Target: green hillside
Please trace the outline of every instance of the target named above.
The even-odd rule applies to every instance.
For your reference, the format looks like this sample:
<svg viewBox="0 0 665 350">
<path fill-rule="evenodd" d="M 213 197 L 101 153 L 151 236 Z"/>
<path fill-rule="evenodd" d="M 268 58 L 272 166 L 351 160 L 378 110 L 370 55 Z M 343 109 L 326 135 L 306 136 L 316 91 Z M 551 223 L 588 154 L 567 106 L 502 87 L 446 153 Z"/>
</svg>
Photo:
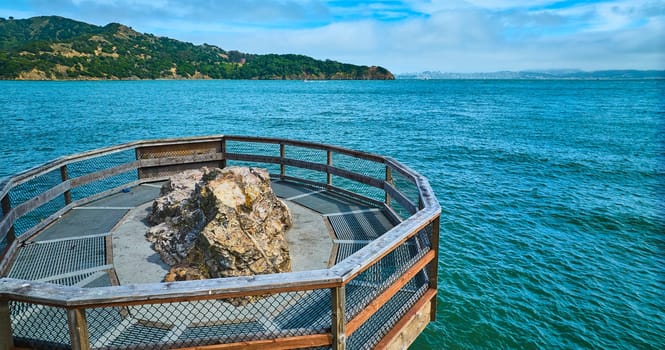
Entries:
<svg viewBox="0 0 665 350">
<path fill-rule="evenodd" d="M 386 68 L 351 65 L 329 60 L 322 61 L 301 55 L 258 55 L 225 50 L 209 44 L 197 45 L 168 38 L 139 33 L 122 24 L 112 23 L 102 27 L 55 16 L 24 19 L 0 19 L 0 79 L 56 80 L 63 79 L 264 79 L 395 79 Z"/>
</svg>

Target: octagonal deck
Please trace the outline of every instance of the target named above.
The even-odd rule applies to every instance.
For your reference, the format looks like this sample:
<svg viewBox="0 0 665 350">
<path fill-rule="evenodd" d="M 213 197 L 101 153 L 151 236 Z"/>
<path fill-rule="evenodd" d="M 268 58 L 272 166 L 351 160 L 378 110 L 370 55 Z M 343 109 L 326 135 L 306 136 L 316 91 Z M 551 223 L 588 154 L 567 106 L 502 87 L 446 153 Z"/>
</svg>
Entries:
<svg viewBox="0 0 665 350">
<path fill-rule="evenodd" d="M 24 244 L 18 251 L 7 277 L 83 287 L 87 288 L 140 283 L 156 283 L 163 279 L 168 267 L 151 248 L 144 235 L 148 226 L 145 220 L 153 199 L 159 195 L 160 183 L 145 183 L 73 209 Z M 203 311 L 214 307 L 215 301 L 204 301 L 192 304 L 167 318 L 154 307 L 149 305 L 133 308 L 130 318 L 120 310 L 98 316 L 105 319 L 105 328 L 90 335 L 92 341 L 97 337 L 105 341 L 92 347 L 115 346 L 164 339 L 214 336 L 218 338 L 221 332 L 228 337 L 284 328 L 324 326 L 328 321 L 331 312 L 326 305 L 330 302 L 330 293 L 301 293 L 294 296 L 274 295 L 245 306 L 227 306 L 225 312 L 209 315 Z M 326 268 L 346 258 L 393 227 L 393 219 L 380 207 L 332 192 L 294 182 L 273 179 L 272 185 L 274 192 L 287 203 L 293 215 L 294 226 L 287 234 L 294 271 Z M 67 332 L 66 324 L 56 325 L 39 322 L 45 318 L 58 319 L 57 310 L 38 306 L 16 308 L 13 315 L 17 321 L 15 328 L 22 331 L 17 340 L 34 338 L 41 333 Z M 367 289 L 379 287 L 358 285 L 349 289 L 348 298 L 367 299 Z M 263 314 L 264 304 L 282 305 L 274 309 L 281 312 L 269 315 Z M 419 297 L 416 290 L 404 294 L 404 298 Z"/>
<path fill-rule="evenodd" d="M 0 182 L 0 257 L 0 349 L 28 348 L 41 349 L 190 349 L 204 347 L 231 349 L 257 348 L 366 349 L 402 348 L 411 343 L 429 321 L 435 318 L 440 207 L 426 179 L 411 169 L 390 158 L 332 146 L 292 140 L 223 135 L 204 137 L 140 141 L 63 157 Z M 295 224 L 286 239 L 298 243 L 290 247 L 295 272 L 209 280 L 159 283 L 166 269 L 144 238 L 146 211 L 159 190 L 159 183 L 175 172 L 207 166 L 224 168 L 238 165 L 266 167 L 272 175 L 274 191 L 292 208 Z"/>
<path fill-rule="evenodd" d="M 145 239 L 144 233 L 149 226 L 145 221 L 151 203 L 159 194 L 160 184 L 146 183 L 79 207 L 74 208 L 21 247 L 6 277 L 85 287 L 95 287 L 125 284 L 160 282 L 169 269 Z M 275 194 L 286 202 L 292 212 L 294 225 L 287 233 L 294 271 L 313 270 L 329 267 L 349 256 L 395 225 L 381 208 L 331 192 L 288 181 L 273 180 L 272 186 Z"/>
</svg>

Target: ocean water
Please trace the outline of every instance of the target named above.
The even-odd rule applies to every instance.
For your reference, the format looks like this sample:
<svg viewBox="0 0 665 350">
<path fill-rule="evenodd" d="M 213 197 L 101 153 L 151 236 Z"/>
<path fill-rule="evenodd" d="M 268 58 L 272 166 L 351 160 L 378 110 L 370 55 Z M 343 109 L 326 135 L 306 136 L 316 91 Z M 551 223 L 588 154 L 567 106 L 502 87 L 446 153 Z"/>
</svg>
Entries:
<svg viewBox="0 0 665 350">
<path fill-rule="evenodd" d="M 90 82 L 0 82 L 0 178 L 64 155 L 141 139 L 218 134 L 272 136 L 321 142 L 392 156 L 428 177 L 442 206 L 437 319 L 418 339 L 411 349 L 665 349 L 665 81 L 422 81 L 400 80 L 383 82 L 159 81 Z"/>
</svg>

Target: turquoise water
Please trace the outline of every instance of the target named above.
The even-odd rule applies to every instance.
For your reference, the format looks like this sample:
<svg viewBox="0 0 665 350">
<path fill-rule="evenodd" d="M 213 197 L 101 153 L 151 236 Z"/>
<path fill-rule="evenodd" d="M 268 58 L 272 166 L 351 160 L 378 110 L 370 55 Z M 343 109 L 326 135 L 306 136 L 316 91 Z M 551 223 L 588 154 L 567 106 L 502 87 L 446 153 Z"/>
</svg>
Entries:
<svg viewBox="0 0 665 350">
<path fill-rule="evenodd" d="M 121 82 L 0 82 L 0 178 L 60 156 L 134 140 L 212 134 L 234 134 L 281 137 L 322 142 L 392 156 L 429 177 L 442 207 L 438 317 L 411 348 L 493 349 L 592 348 L 665 349 L 665 94 L 665 81 L 396 81 L 382 82 L 157 81 Z"/>
</svg>

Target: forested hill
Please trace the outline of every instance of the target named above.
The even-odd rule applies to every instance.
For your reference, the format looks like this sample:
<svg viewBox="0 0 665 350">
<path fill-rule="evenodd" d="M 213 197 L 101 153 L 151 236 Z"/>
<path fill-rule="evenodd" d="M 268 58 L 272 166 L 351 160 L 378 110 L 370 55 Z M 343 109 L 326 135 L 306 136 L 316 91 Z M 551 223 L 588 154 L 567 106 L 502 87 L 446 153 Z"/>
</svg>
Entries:
<svg viewBox="0 0 665 350">
<path fill-rule="evenodd" d="M 112 23 L 102 27 L 55 16 L 24 19 L 0 18 L 0 79 L 56 80 L 61 79 L 282 79 L 395 79 L 386 68 L 352 65 L 329 60 L 322 61 L 301 55 L 260 55 L 229 51 L 207 44 L 197 45 L 168 38 L 139 33 L 122 24 Z"/>
</svg>

